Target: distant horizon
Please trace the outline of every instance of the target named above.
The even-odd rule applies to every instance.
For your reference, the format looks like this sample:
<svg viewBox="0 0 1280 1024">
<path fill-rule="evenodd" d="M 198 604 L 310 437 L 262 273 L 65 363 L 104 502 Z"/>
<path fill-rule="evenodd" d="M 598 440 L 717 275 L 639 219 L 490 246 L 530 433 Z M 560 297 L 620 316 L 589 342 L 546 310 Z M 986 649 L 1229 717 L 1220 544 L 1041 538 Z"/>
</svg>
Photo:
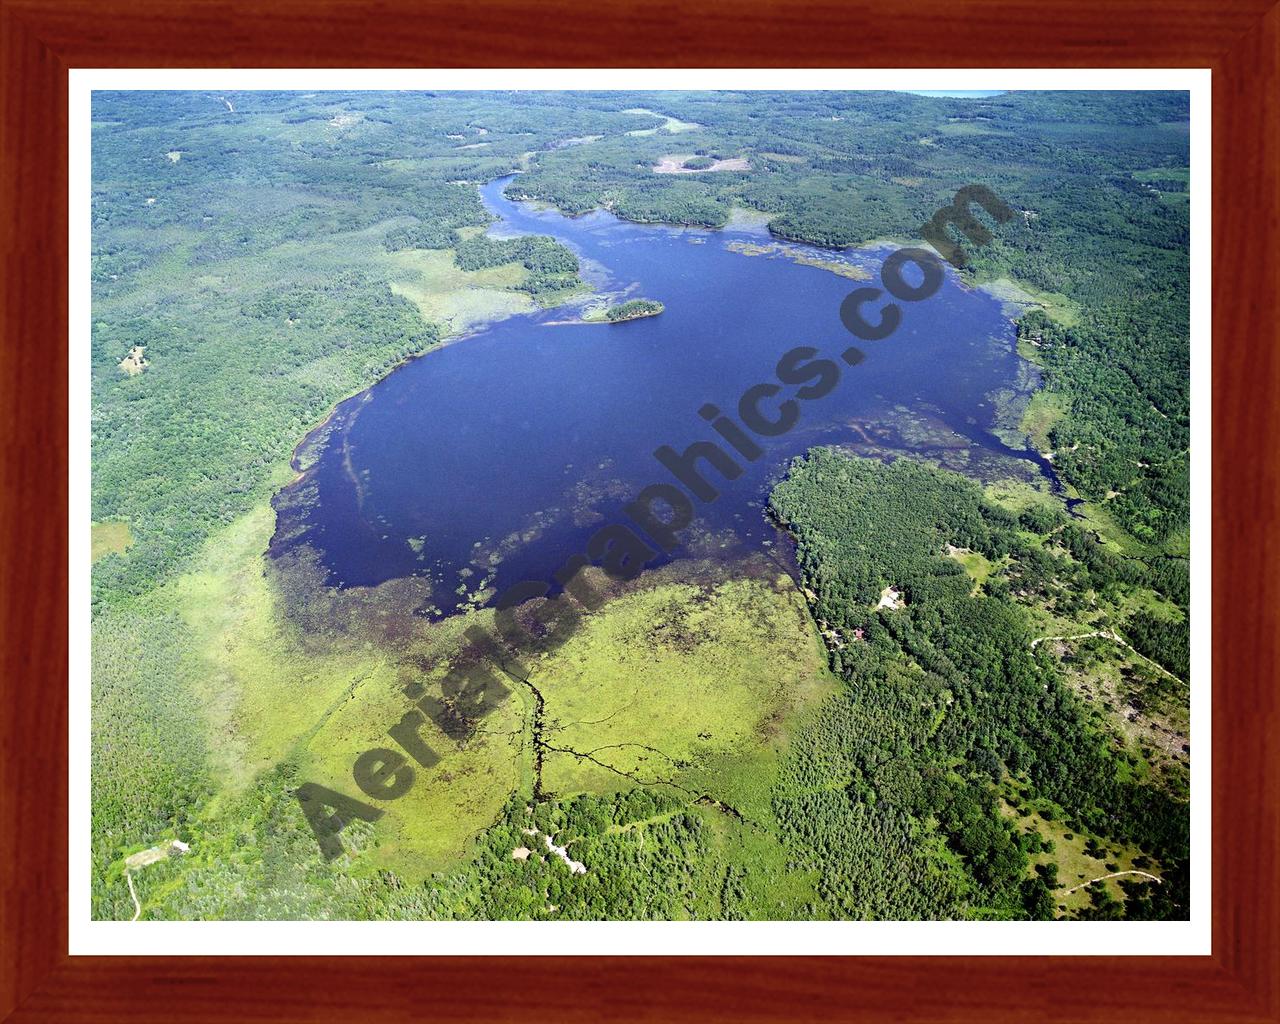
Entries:
<svg viewBox="0 0 1280 1024">
<path fill-rule="evenodd" d="M 940 98 L 983 98 L 1005 94 L 1008 90 L 901 90 L 904 92 L 915 95 Z"/>
</svg>

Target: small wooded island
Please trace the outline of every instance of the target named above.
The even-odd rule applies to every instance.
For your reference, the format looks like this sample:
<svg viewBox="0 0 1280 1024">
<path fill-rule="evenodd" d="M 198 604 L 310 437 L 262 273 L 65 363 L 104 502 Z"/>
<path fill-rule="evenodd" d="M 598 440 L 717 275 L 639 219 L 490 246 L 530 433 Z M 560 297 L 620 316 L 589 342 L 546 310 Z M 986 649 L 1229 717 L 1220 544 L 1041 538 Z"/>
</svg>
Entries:
<svg viewBox="0 0 1280 1024">
<path fill-rule="evenodd" d="M 645 299 L 634 299 L 615 306 L 598 308 L 585 313 L 582 319 L 592 322 L 618 323 L 641 318 L 659 315 L 665 311 L 665 305 L 660 301 Z"/>
</svg>

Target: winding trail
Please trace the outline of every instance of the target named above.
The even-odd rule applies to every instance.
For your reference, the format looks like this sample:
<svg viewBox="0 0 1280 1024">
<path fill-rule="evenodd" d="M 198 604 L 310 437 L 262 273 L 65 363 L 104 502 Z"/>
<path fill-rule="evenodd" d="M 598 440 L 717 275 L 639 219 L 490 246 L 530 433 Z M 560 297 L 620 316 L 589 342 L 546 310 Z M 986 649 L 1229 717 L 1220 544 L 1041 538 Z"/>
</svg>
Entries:
<svg viewBox="0 0 1280 1024">
<path fill-rule="evenodd" d="M 135 921 L 139 918 L 142 908 L 134 887 L 132 879 L 132 873 L 126 870 L 125 874 L 130 894 L 135 906 L 135 913 L 131 921 Z"/>
<path fill-rule="evenodd" d="M 1068 895 L 1097 882 L 1112 878 L 1128 875 L 1140 875 L 1158 884 L 1162 884 L 1162 879 L 1157 876 L 1141 870 L 1134 869 L 1125 871 L 1115 872 L 1108 874 L 1089 880 L 1064 891 L 1061 895 Z"/>
<path fill-rule="evenodd" d="M 124 872 L 129 892 L 135 907 L 135 913 L 131 921 L 139 920 L 142 909 L 132 878 L 133 871 L 168 858 L 173 854 L 186 854 L 190 849 L 189 844 L 173 838 L 168 843 L 157 845 L 130 855 L 124 859 Z"/>
<path fill-rule="evenodd" d="M 1127 648 L 1135 656 L 1159 672 L 1180 683 L 1186 684 L 1186 681 L 1146 656 L 1137 651 L 1133 646 L 1112 630 L 1099 630 L 1076 635 L 1062 636 L 1049 636 L 1039 637 L 1031 640 L 1030 646 L 1033 651 L 1039 643 L 1046 641 L 1070 641 L 1098 637 L 1111 640 L 1116 643 Z"/>
<path fill-rule="evenodd" d="M 1031 640 L 1030 646 L 1033 651 L 1040 642 L 1057 640 L 1067 641 L 1097 637 L 1103 637 L 1116 640 L 1120 639 L 1108 631 L 1094 631 L 1081 634 L 1057 636 L 1049 636 L 1039 637 Z"/>
</svg>

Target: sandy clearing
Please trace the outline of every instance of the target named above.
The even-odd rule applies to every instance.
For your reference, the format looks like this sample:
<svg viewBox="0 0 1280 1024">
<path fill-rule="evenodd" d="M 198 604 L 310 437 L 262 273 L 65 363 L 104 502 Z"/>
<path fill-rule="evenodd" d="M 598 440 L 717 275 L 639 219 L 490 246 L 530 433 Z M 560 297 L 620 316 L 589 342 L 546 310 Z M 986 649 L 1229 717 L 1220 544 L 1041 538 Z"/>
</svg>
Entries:
<svg viewBox="0 0 1280 1024">
<path fill-rule="evenodd" d="M 894 586 L 888 586 L 883 589 L 878 603 L 876 608 L 886 608 L 890 610 L 897 610 L 903 606 L 902 595 Z"/>
<path fill-rule="evenodd" d="M 751 169 L 747 159 L 742 157 L 714 161 L 708 168 L 687 168 L 683 166 L 686 161 L 693 158 L 696 154 L 673 154 L 661 157 L 658 164 L 652 168 L 654 173 L 663 174 L 690 174 L 707 173 L 719 171 L 745 171 Z"/>
<path fill-rule="evenodd" d="M 525 827 L 521 830 L 524 835 L 535 837 L 541 836 L 548 850 L 562 860 L 573 874 L 585 874 L 587 870 L 586 866 L 582 863 L 568 857 L 567 846 L 556 846 L 551 837 L 532 828 Z"/>
<path fill-rule="evenodd" d="M 693 122 L 684 122 L 677 118 L 644 108 L 630 108 L 621 112 L 628 114 L 644 114 L 664 119 L 664 124 L 649 128 L 630 131 L 625 134 L 631 136 L 652 136 L 663 130 L 672 134 L 696 130 L 703 126 Z"/>
<path fill-rule="evenodd" d="M 146 346 L 137 345 L 132 347 L 128 355 L 118 364 L 121 370 L 132 376 L 142 373 L 150 365 L 144 356 Z"/>
<path fill-rule="evenodd" d="M 166 845 L 152 847 L 129 856 L 125 858 L 125 875 L 130 895 L 135 907 L 135 912 L 130 921 L 138 920 L 142 910 L 142 906 L 137 896 L 132 877 L 133 871 L 168 858 L 171 853 L 187 853 L 191 847 L 186 843 L 175 839 Z"/>
</svg>

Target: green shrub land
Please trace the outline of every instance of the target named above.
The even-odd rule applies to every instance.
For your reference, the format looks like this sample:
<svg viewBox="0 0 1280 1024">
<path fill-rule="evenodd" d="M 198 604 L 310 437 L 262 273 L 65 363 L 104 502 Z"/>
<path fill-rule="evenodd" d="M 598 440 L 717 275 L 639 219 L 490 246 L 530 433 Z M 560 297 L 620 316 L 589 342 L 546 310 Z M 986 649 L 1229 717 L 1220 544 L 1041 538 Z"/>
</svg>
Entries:
<svg viewBox="0 0 1280 1024">
<path fill-rule="evenodd" d="M 96 918 L 132 918 L 123 858 L 174 837 L 192 848 L 134 873 L 144 918 L 894 918 L 1185 917 L 1187 912 L 1187 685 L 1189 666 L 1188 102 L 1180 93 L 1026 93 L 958 101 L 887 93 L 242 93 L 189 93 L 95 93 L 92 202 L 93 910 Z M 410 622 L 411 580 L 358 592 L 327 592 L 310 567 L 267 560 L 275 493 L 292 478 L 294 449 L 343 401 L 433 346 L 492 320 L 585 294 L 575 254 L 548 237 L 490 238 L 476 184 L 520 170 L 507 192 L 576 213 L 602 208 L 636 222 L 718 227 L 743 208 L 766 218 L 773 236 L 831 247 L 919 238 L 921 226 L 966 183 L 987 185 L 1017 212 L 984 246 L 967 245 L 965 280 L 1019 296 L 1019 352 L 1039 366 L 1043 385 L 1022 426 L 1082 502 L 1078 518 L 1012 484 L 986 487 L 905 458 L 887 465 L 819 449 L 796 463 L 769 503 L 797 543 L 798 589 L 769 565 L 669 567 L 618 590 L 575 640 L 538 668 L 547 718 L 535 731 L 532 697 L 523 687 L 441 766 L 414 811 L 346 828 L 347 855 L 326 863 L 292 793 L 303 780 L 338 777 L 396 717 L 404 666 L 428 655 L 443 673 L 466 621 Z M 652 169 L 673 151 L 745 156 L 747 169 L 673 176 Z M 602 673 L 613 680 L 617 723 L 592 727 L 576 681 Z M 643 697 L 690 688 L 723 695 L 700 720 Z M 574 874 L 544 836 L 587 869 Z M 751 624 L 768 623 L 769 643 L 753 642 Z M 1113 864 L 1133 874 L 1093 884 Z M 651 662 L 643 680 L 616 666 Z M 146 364 L 120 366 L 141 345 Z"/>
<path fill-rule="evenodd" d="M 818 448 L 796 463 L 771 498 L 771 509 L 797 537 L 798 558 L 816 617 L 840 638 L 831 663 L 849 685 L 825 706 L 819 725 L 807 732 L 789 764 L 793 790 L 780 789 L 780 819 L 822 874 L 824 895 L 851 915 L 866 914 L 865 899 L 874 898 L 874 916 L 892 916 L 906 906 L 912 916 L 1035 916 L 1052 903 L 1040 877 L 1027 875 L 1028 854 L 1040 852 L 1041 834 L 1020 831 L 998 811 L 998 786 L 1009 777 L 1024 785 L 1027 798 L 1044 801 L 1092 835 L 1142 850 L 1165 867 L 1164 885 L 1144 881 L 1162 912 L 1185 914 L 1188 807 L 1165 788 L 1133 780 L 1131 758 L 1063 682 L 1051 655 L 1032 646 L 1034 621 L 1023 605 L 1041 606 L 1061 590 L 1107 595 L 1148 581 L 1144 570 L 1109 555 L 1077 527 L 1020 516 L 986 501 L 979 486 L 961 477 L 904 459 L 887 465 Z M 972 549 L 1002 567 L 975 592 L 970 574 L 946 553 L 947 545 Z M 834 762 L 848 785 L 839 792 L 826 788 Z M 901 595 L 899 608 L 878 607 L 886 586 Z"/>
</svg>

